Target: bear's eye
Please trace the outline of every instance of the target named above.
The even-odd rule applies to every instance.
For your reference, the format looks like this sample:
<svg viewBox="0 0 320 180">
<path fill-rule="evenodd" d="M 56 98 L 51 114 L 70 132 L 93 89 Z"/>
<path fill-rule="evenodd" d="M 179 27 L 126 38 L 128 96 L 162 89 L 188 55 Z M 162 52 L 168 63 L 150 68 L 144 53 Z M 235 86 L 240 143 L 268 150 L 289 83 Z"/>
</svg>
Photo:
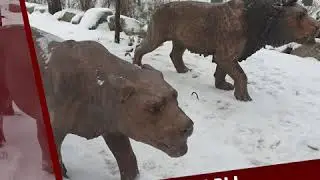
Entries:
<svg viewBox="0 0 320 180">
<path fill-rule="evenodd" d="M 152 113 L 158 113 L 162 112 L 164 108 L 164 104 L 162 103 L 153 103 L 155 104 L 151 104 L 148 108 L 148 111 Z"/>
</svg>

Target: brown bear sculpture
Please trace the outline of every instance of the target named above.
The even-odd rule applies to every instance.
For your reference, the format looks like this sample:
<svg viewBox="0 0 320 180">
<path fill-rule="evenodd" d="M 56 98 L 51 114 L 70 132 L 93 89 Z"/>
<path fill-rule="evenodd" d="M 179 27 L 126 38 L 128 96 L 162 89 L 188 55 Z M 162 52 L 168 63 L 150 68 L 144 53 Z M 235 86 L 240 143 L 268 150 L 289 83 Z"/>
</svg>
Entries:
<svg viewBox="0 0 320 180">
<path fill-rule="evenodd" d="M 60 151 L 61 144 L 68 132 L 90 139 L 102 135 L 117 161 L 119 167 L 122 180 L 133 180 L 139 174 L 136 158 L 131 146 L 129 138 L 152 146 L 163 151 L 171 157 L 180 157 L 188 152 L 187 140 L 193 131 L 193 121 L 179 108 L 177 100 L 177 91 L 164 80 L 162 73 L 148 65 L 136 66 L 113 55 L 102 45 L 94 41 L 78 41 L 69 40 L 61 42 L 51 42 L 46 48 L 50 51 L 50 56 L 39 56 L 45 52 L 38 44 L 38 60 L 41 65 L 46 96 L 62 170 L 67 177 L 66 170 L 62 162 Z"/>
<path fill-rule="evenodd" d="M 172 41 L 173 46 L 170 56 L 173 63 L 178 73 L 184 73 L 190 70 L 185 65 L 182 57 L 185 50 L 206 56 L 213 55 L 213 60 L 217 65 L 214 75 L 216 88 L 226 90 L 235 90 L 234 94 L 237 100 L 244 101 L 252 101 L 247 89 L 247 76 L 239 64 L 240 61 L 244 60 L 258 50 L 266 45 L 279 46 L 290 42 L 307 43 L 314 42 L 314 39 L 319 32 L 319 23 L 308 15 L 306 9 L 297 3 L 297 0 L 231 0 L 225 3 L 212 3 L 189 1 L 177 2 L 173 2 L 165 4 L 155 11 L 148 26 L 147 36 L 143 40 L 136 48 L 133 63 L 141 66 L 142 56 L 159 47 L 161 44 L 167 41 Z M 224 79 L 228 74 L 234 81 L 234 85 L 229 83 Z"/>
</svg>

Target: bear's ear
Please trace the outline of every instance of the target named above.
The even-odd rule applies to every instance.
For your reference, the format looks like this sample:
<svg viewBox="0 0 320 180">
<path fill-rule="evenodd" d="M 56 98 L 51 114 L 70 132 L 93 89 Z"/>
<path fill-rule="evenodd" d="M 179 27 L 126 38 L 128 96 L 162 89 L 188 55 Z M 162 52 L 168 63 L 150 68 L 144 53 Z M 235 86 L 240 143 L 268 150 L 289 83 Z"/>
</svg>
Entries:
<svg viewBox="0 0 320 180">
<path fill-rule="evenodd" d="M 134 94 L 136 89 L 135 88 L 134 84 L 131 81 L 124 77 L 120 76 L 113 75 L 109 75 L 108 78 L 108 80 L 112 88 L 116 89 L 117 93 L 118 95 L 119 93 L 120 102 L 123 103 L 128 99 Z"/>
</svg>

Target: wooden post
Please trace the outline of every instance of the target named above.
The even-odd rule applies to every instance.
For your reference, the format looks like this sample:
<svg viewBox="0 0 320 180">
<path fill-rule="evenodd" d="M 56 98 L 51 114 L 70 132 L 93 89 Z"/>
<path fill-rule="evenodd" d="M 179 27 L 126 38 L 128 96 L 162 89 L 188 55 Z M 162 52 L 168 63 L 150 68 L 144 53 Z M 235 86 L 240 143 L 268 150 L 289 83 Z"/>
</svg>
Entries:
<svg viewBox="0 0 320 180">
<path fill-rule="evenodd" d="M 115 20 L 115 38 L 114 42 L 119 44 L 120 42 L 120 30 L 121 28 L 120 25 L 121 27 L 120 22 L 120 4 L 121 6 L 120 1 L 122 0 L 116 0 L 116 5 Z"/>
</svg>

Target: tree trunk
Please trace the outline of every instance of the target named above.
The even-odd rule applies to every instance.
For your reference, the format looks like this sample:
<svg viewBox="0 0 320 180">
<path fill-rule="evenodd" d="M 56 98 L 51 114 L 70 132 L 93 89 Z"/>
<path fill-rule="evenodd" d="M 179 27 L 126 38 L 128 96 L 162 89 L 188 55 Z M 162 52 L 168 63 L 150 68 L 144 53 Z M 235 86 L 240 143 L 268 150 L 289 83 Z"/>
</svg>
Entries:
<svg viewBox="0 0 320 180">
<path fill-rule="evenodd" d="M 219 3 L 223 2 L 223 0 L 211 0 L 211 3 Z"/>
<path fill-rule="evenodd" d="M 57 12 L 62 10 L 62 8 L 61 1 L 59 0 L 48 0 L 48 10 L 50 14 L 53 14 Z"/>
<path fill-rule="evenodd" d="M 83 11 L 87 11 L 89 9 L 94 7 L 94 5 L 95 1 L 89 0 L 80 0 L 80 4 L 82 12 Z"/>
<path fill-rule="evenodd" d="M 116 5 L 115 20 L 115 43 L 120 43 L 120 7 L 121 3 L 120 1 L 122 0 L 116 0 Z"/>
</svg>

